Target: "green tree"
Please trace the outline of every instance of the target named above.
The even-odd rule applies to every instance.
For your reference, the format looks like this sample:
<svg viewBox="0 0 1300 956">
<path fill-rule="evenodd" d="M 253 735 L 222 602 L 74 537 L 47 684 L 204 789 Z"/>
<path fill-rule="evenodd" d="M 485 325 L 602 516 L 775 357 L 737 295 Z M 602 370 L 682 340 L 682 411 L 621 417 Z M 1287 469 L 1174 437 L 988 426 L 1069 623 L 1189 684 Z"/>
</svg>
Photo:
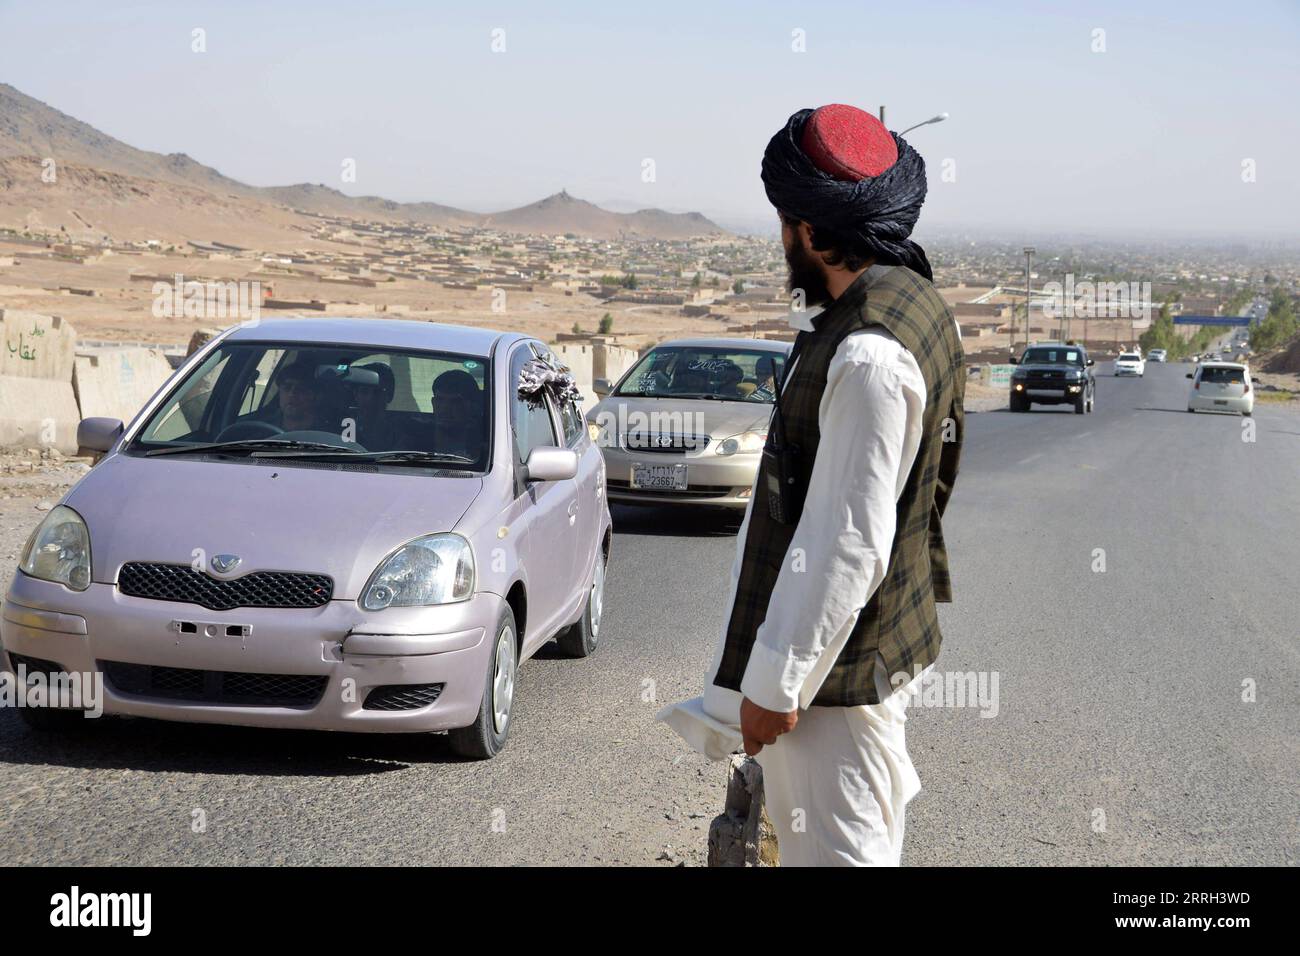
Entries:
<svg viewBox="0 0 1300 956">
<path fill-rule="evenodd" d="M 1250 334 L 1250 345 L 1256 351 L 1269 350 L 1286 342 L 1300 330 L 1297 320 L 1294 304 L 1286 291 L 1280 288 L 1275 288 L 1270 298 L 1270 305 L 1266 316 Z"/>
<path fill-rule="evenodd" d="M 601 317 L 599 324 L 599 333 L 603 335 L 611 332 L 613 324 L 613 318 L 611 314 L 607 312 Z"/>
<path fill-rule="evenodd" d="M 733 293 L 738 295 L 744 292 L 744 284 L 743 280 L 737 279 L 733 284 L 732 289 Z"/>
</svg>

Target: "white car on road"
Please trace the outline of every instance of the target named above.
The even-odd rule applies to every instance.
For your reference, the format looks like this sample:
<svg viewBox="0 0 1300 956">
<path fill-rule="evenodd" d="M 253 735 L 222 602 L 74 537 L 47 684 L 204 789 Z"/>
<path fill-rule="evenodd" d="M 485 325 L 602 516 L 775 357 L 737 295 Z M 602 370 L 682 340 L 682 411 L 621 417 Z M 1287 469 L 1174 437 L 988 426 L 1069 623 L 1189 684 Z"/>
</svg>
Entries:
<svg viewBox="0 0 1300 956">
<path fill-rule="evenodd" d="M 1114 363 L 1114 376 L 1130 375 L 1143 376 L 1145 369 L 1145 362 L 1138 352 L 1124 352 L 1119 355 Z"/>
<path fill-rule="evenodd" d="M 1147 361 L 1153 362 L 1164 363 L 1167 361 L 1167 351 L 1164 349 L 1152 349 L 1148 354 Z"/>
<path fill-rule="evenodd" d="M 1240 363 L 1224 362 L 1209 362 L 1200 364 L 1194 373 L 1188 373 L 1186 377 L 1194 381 L 1188 400 L 1187 412 L 1206 411 L 1235 412 L 1249 418 L 1253 412 L 1254 395 L 1248 366 Z"/>
</svg>

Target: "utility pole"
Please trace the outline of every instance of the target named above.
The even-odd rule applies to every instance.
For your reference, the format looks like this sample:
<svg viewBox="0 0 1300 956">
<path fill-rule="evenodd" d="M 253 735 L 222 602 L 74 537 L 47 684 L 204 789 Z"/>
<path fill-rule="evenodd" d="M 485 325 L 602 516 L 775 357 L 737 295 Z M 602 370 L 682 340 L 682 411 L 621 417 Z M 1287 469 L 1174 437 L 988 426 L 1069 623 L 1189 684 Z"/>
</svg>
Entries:
<svg viewBox="0 0 1300 956">
<path fill-rule="evenodd" d="M 1026 337 L 1026 346 L 1030 341 L 1031 281 L 1031 261 L 1036 249 L 1031 246 L 1025 246 L 1024 253 L 1026 258 L 1025 273 Z"/>
</svg>

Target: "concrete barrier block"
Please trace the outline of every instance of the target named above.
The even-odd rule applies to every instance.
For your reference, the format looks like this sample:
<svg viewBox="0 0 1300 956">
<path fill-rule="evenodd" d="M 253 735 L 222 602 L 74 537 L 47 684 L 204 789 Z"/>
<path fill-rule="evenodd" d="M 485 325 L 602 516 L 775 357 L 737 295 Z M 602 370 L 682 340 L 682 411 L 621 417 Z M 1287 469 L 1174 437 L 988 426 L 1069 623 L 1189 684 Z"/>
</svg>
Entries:
<svg viewBox="0 0 1300 956">
<path fill-rule="evenodd" d="M 198 351 L 214 338 L 221 334 L 223 330 L 216 328 L 202 328 L 195 331 L 191 337 L 188 344 L 186 354 L 187 357 Z"/>
<path fill-rule="evenodd" d="M 76 434 L 80 416 L 71 380 L 61 381 L 50 379 L 0 375 L 0 447 L 53 447 L 65 455 L 75 455 L 78 451 Z"/>
<path fill-rule="evenodd" d="M 618 381 L 626 371 L 634 365 L 638 358 L 640 353 L 632 349 L 601 344 L 596 344 L 594 348 L 593 365 L 593 374 L 595 378 L 605 378 L 612 384 Z"/>
<path fill-rule="evenodd" d="M 76 337 L 73 328 L 59 317 L 24 310 L 2 309 L 0 313 L 0 376 L 9 376 L 18 378 L 47 379 L 64 382 L 71 382 Z"/>
<path fill-rule="evenodd" d="M 170 377 L 174 371 L 163 350 L 143 348 L 106 348 L 82 351 L 76 355 L 73 379 L 73 385 L 81 417 L 107 417 L 129 422 Z"/>
</svg>

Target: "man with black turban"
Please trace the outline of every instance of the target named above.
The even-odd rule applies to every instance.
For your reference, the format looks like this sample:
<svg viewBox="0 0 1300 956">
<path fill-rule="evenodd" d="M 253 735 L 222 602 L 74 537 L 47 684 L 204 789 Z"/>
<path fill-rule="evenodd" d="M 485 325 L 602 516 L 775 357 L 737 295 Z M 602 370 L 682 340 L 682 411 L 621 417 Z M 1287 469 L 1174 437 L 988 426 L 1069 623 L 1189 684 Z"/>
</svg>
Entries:
<svg viewBox="0 0 1300 956">
<path fill-rule="evenodd" d="M 964 360 L 959 331 L 951 312 L 935 290 L 925 252 L 909 238 L 926 194 L 924 162 L 910 146 L 867 112 L 837 104 L 796 112 L 768 144 L 761 170 L 767 194 L 780 216 L 792 296 L 814 310 L 794 313 L 797 341 L 779 391 L 761 467 L 739 540 L 727 625 L 721 634 L 703 697 L 666 708 L 659 716 L 698 749 L 719 760 L 741 745 L 762 764 L 767 803 L 784 865 L 898 865 L 905 807 L 920 786 L 904 743 L 905 706 L 937 657 L 941 640 L 935 603 L 952 600 L 941 522 L 956 476 L 963 429 Z"/>
</svg>

